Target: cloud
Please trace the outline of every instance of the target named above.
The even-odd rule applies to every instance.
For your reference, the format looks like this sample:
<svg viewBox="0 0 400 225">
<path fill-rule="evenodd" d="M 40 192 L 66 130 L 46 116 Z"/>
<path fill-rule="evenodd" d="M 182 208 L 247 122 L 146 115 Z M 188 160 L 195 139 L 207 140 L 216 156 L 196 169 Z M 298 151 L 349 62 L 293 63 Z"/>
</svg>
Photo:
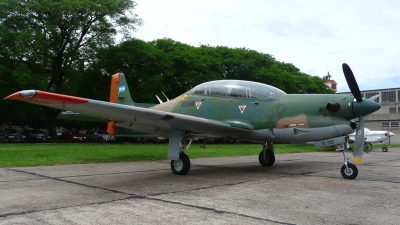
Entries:
<svg viewBox="0 0 400 225">
<path fill-rule="evenodd" d="M 311 75 L 323 77 L 329 70 L 337 84 L 339 91 L 349 91 L 342 73 L 341 65 L 344 61 L 351 66 L 361 89 L 382 89 L 388 87 L 398 87 L 395 77 L 400 77 L 400 66 L 398 62 L 400 41 L 400 30 L 396 28 L 400 19 L 400 2 L 386 0 L 377 2 L 371 0 L 359 1 L 347 1 L 343 0 L 331 1 L 299 1 L 291 0 L 283 1 L 271 0 L 267 1 L 259 0 L 248 1 L 236 0 L 221 0 L 217 1 L 205 0 L 182 1 L 178 0 L 161 1 L 153 0 L 137 0 L 138 5 L 136 13 L 144 19 L 144 26 L 135 33 L 136 38 L 148 41 L 166 37 L 195 46 L 200 44 L 219 45 L 231 47 L 242 47 L 273 55 L 277 60 L 293 64 L 302 71 Z M 391 83 L 384 82 L 389 79 Z"/>
</svg>

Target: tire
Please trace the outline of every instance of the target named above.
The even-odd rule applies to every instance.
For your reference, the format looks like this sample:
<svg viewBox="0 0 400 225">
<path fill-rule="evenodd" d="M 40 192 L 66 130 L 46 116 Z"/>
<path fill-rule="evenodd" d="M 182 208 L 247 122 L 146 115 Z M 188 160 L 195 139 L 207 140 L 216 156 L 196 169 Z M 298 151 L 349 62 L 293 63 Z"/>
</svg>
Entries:
<svg viewBox="0 0 400 225">
<path fill-rule="evenodd" d="M 190 160 L 188 156 L 184 153 L 180 153 L 179 156 L 179 160 L 171 160 L 171 168 L 172 172 L 176 175 L 185 175 L 189 172 L 190 168 Z"/>
<path fill-rule="evenodd" d="M 99 144 L 103 144 L 103 140 L 100 136 L 97 141 Z"/>
<path fill-rule="evenodd" d="M 266 153 L 266 160 L 263 159 L 263 151 L 260 152 L 259 157 L 259 161 L 262 166 L 272 166 L 274 164 L 275 160 L 275 156 L 273 152 L 267 150 Z"/>
<path fill-rule="evenodd" d="M 364 144 L 364 152 L 369 153 L 372 149 L 372 144 L 369 142 L 368 142 Z"/>
<path fill-rule="evenodd" d="M 388 152 L 388 148 L 387 147 L 383 147 L 382 150 L 382 152 Z"/>
<path fill-rule="evenodd" d="M 356 166 L 354 164 L 348 163 L 348 168 L 350 169 L 346 170 L 346 166 L 344 164 L 341 168 L 341 175 L 344 177 L 342 178 L 349 179 L 355 179 L 358 175 L 358 170 Z"/>
</svg>

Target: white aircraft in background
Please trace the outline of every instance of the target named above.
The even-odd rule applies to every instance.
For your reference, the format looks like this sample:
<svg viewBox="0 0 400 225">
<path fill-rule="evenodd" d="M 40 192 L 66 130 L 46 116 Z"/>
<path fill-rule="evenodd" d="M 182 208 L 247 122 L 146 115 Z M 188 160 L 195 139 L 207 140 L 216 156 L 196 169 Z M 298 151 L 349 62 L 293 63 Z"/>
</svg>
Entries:
<svg viewBox="0 0 400 225">
<path fill-rule="evenodd" d="M 387 152 L 388 150 L 386 146 L 386 144 L 390 138 L 390 137 L 395 135 L 394 133 L 386 131 L 374 131 L 364 127 L 364 133 L 365 143 L 368 145 L 370 145 L 370 149 L 372 149 L 372 143 L 384 143 L 384 147 L 382 149 L 383 152 Z M 349 138 L 351 142 L 354 142 L 355 138 L 355 132 L 349 135 Z M 365 147 L 368 149 L 368 146 Z"/>
</svg>

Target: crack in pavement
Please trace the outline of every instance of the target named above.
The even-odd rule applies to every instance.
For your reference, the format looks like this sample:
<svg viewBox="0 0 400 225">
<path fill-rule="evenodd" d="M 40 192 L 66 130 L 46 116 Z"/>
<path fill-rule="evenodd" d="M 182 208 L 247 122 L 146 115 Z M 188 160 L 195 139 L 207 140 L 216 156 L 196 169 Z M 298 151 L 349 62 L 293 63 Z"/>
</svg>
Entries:
<svg viewBox="0 0 400 225">
<path fill-rule="evenodd" d="M 228 170 L 233 171 L 232 174 L 238 171 L 247 172 L 267 172 L 267 174 L 279 175 L 280 176 L 262 177 L 264 178 L 254 177 L 255 179 L 243 181 L 220 184 L 175 191 L 169 191 L 162 193 L 156 193 L 144 195 L 139 195 L 117 190 L 110 188 L 105 188 L 98 185 L 90 185 L 65 179 L 70 178 L 89 177 L 98 176 L 114 175 L 123 174 L 130 174 L 169 170 L 167 169 L 148 170 L 129 172 L 107 173 L 90 174 L 67 176 L 57 177 L 53 177 L 37 173 L 14 169 L 8 169 L 11 171 L 37 176 L 37 179 L 18 180 L 21 181 L 27 181 L 45 179 L 49 179 L 74 185 L 78 185 L 92 189 L 96 189 L 123 195 L 114 199 L 99 202 L 85 203 L 77 205 L 62 206 L 45 209 L 30 210 L 24 211 L 6 213 L 0 214 L 0 218 L 12 216 L 24 215 L 39 212 L 49 211 L 94 205 L 103 205 L 109 203 L 133 199 L 143 199 L 182 206 L 210 212 L 217 214 L 222 214 L 235 215 L 240 217 L 253 219 L 259 221 L 280 224 L 292 224 L 281 221 L 271 220 L 264 218 L 243 214 L 225 210 L 220 210 L 216 208 L 170 200 L 161 199 L 161 196 L 189 192 L 193 192 L 221 187 L 235 186 L 248 183 L 261 181 L 267 179 L 273 180 L 286 178 L 292 176 L 316 176 L 315 173 L 336 171 L 340 169 L 332 169 L 322 168 L 318 171 L 299 173 L 290 173 L 286 172 L 258 170 L 253 168 L 232 168 L 232 166 L 246 166 L 251 163 L 235 163 L 231 164 L 217 165 L 213 166 L 201 164 L 195 166 L 199 168 L 213 168 L 216 170 L 210 171 L 200 171 L 200 174 L 205 174 L 214 173 L 223 170 Z M 373 167 L 377 167 L 376 163 L 383 163 L 397 160 L 387 160 L 385 161 L 365 163 L 364 166 Z M 397 184 L 400 182 L 393 182 L 378 180 L 374 180 L 362 179 L 368 181 L 375 181 Z M 289 160 L 281 160 L 281 162 L 289 162 L 300 161 L 297 159 L 293 159 Z M 333 177 L 331 176 L 319 176 L 318 177 Z M 0 181 L 3 182 L 15 182 L 13 181 Z M 329 158 L 334 156 L 325 156 Z"/>
<path fill-rule="evenodd" d="M 39 212 L 52 211 L 61 209 L 65 209 L 75 207 L 87 206 L 92 205 L 102 205 L 108 203 L 116 202 L 124 200 L 133 199 L 144 199 L 156 201 L 170 204 L 179 205 L 212 212 L 218 214 L 227 214 L 234 215 L 246 218 L 250 218 L 256 220 L 270 222 L 272 223 L 289 225 L 293 223 L 288 223 L 279 221 L 271 220 L 264 218 L 256 217 L 244 214 L 237 213 L 223 210 L 219 210 L 214 208 L 178 202 L 157 198 L 157 196 L 187 192 L 194 191 L 212 189 L 212 188 L 228 186 L 233 186 L 246 183 L 259 181 L 262 179 L 258 179 L 247 181 L 237 182 L 218 185 L 213 185 L 205 187 L 196 188 L 180 191 L 174 191 L 162 193 L 153 194 L 145 195 L 138 195 L 124 192 L 112 189 L 100 187 L 99 186 L 89 185 L 73 181 L 63 179 L 67 178 L 76 177 L 82 177 L 80 176 L 73 176 L 58 178 L 60 177 L 53 177 L 31 172 L 21 170 L 13 169 L 8 169 L 15 172 L 38 176 L 40 180 L 41 179 L 48 179 L 86 187 L 89 188 L 97 189 L 119 194 L 127 195 L 126 197 L 114 199 L 106 201 L 76 205 L 67 206 L 61 207 L 57 207 L 46 209 L 34 210 L 18 212 L 0 214 L 0 218 L 11 216 L 24 215 Z M 273 179 L 280 178 L 282 177 L 272 177 L 266 179 Z M 120 173 L 111 173 L 108 175 L 118 174 Z M 82 175 L 85 176 L 91 176 L 89 175 Z M 156 169 L 151 171 L 157 171 Z M 91 175 L 96 176 L 97 174 Z"/>
</svg>

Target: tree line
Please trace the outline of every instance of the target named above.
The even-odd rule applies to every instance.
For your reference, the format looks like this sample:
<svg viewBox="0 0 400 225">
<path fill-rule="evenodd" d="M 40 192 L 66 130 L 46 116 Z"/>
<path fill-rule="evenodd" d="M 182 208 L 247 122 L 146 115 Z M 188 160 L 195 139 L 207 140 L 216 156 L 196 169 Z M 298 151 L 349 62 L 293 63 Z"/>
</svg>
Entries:
<svg viewBox="0 0 400 225">
<path fill-rule="evenodd" d="M 133 12 L 137 4 L 130 0 L 101 0 L 94 2 L 90 0 L 66 0 L 62 1 L 46 0 L 3 0 L 0 4 L 0 28 L 0 95 L 4 97 L 19 90 L 34 89 L 77 96 L 99 100 L 108 101 L 111 75 L 117 72 L 124 72 L 134 101 L 139 102 L 157 103 L 156 95 L 160 95 L 161 91 L 171 98 L 176 96 L 203 82 L 220 79 L 234 79 L 256 81 L 277 87 L 288 93 L 335 93 L 324 84 L 323 78 L 305 74 L 292 64 L 277 61 L 272 55 L 245 48 L 231 48 L 224 46 L 201 45 L 197 47 L 166 38 L 147 42 L 133 37 L 135 29 L 141 26 L 143 21 Z M 0 124 L 17 125 L 29 125 L 35 127 L 47 127 L 54 136 L 55 125 L 76 126 L 78 122 L 56 121 L 59 110 L 12 101 L 0 101 Z M 117 44 L 115 39 L 117 34 L 122 34 L 122 40 Z M 89 123 L 81 123 L 80 126 L 93 125 Z"/>
</svg>

